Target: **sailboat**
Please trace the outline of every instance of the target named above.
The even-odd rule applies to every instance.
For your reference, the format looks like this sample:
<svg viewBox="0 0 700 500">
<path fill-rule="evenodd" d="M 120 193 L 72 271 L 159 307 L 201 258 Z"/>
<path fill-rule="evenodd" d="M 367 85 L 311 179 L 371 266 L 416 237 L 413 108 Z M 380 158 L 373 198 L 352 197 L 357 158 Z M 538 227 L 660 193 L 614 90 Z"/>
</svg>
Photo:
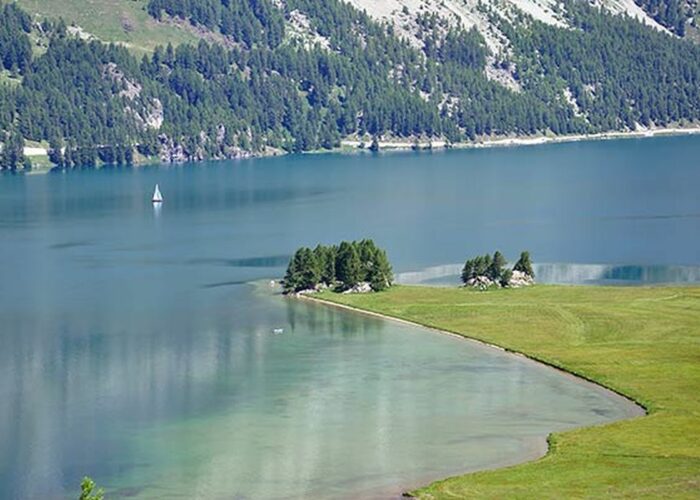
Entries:
<svg viewBox="0 0 700 500">
<path fill-rule="evenodd" d="M 161 203 L 163 202 L 163 198 L 159 189 L 159 188 L 158 184 L 156 184 L 152 199 L 153 204 L 157 203 Z"/>
</svg>

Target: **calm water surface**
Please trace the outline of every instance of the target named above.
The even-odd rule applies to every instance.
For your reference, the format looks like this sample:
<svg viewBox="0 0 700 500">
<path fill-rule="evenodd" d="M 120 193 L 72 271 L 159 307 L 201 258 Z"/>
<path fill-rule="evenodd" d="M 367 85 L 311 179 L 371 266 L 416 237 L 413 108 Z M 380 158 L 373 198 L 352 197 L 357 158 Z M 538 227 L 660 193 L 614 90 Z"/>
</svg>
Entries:
<svg viewBox="0 0 700 500">
<path fill-rule="evenodd" d="M 700 263 L 700 136 L 425 154 L 322 155 L 175 167 L 0 178 L 0 498 L 38 498 L 74 496 L 81 477 L 89 473 L 114 496 L 230 498 L 335 498 L 391 496 L 408 487 L 461 471 L 515 462 L 537 454 L 547 432 L 629 416 L 635 408 L 599 390 L 527 361 L 463 341 L 390 322 L 280 298 L 265 284 L 253 286 L 250 281 L 280 276 L 290 253 L 298 246 L 370 236 L 387 249 L 397 271 L 408 272 L 458 262 L 471 255 L 499 249 L 512 258 L 527 248 L 538 262 L 592 264 L 613 269 L 611 277 L 644 276 L 634 269 L 652 269 L 664 276 L 692 276 Z M 156 212 L 148 200 L 157 181 L 167 201 Z M 550 272 L 566 274 L 567 264 Z"/>
</svg>

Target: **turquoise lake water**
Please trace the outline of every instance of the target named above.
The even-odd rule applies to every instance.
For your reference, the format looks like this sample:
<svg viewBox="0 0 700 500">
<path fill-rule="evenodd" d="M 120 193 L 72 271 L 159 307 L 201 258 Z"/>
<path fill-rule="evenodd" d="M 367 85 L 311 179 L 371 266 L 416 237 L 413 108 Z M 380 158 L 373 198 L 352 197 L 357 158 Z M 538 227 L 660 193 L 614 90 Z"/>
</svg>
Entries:
<svg viewBox="0 0 700 500">
<path fill-rule="evenodd" d="M 700 259 L 700 137 L 667 137 L 483 150 L 413 153 L 292 156 L 272 159 L 0 178 L 0 498 L 73 498 L 83 475 L 91 475 L 115 497 L 174 498 L 366 498 L 395 496 L 407 488 L 463 471 L 517 462 L 541 452 L 543 436 L 552 431 L 635 415 L 635 407 L 598 389 L 518 357 L 422 329 L 278 297 L 266 282 L 281 275 L 291 252 L 298 246 L 371 236 L 387 251 L 396 271 L 416 281 L 440 280 L 452 266 L 470 256 L 499 249 L 509 258 L 528 248 L 549 282 L 698 282 Z M 166 202 L 156 211 L 149 201 L 155 183 L 159 183 Z"/>
</svg>

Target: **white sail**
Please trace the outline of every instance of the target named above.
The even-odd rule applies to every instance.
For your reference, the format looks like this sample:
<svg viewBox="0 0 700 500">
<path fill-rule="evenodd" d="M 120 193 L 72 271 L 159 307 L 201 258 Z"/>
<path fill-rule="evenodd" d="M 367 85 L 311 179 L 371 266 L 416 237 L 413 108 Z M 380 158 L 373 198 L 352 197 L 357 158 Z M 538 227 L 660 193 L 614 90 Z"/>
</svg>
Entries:
<svg viewBox="0 0 700 500">
<path fill-rule="evenodd" d="M 163 200 L 158 184 L 156 184 L 152 200 L 152 202 L 157 203 L 161 203 Z"/>
</svg>

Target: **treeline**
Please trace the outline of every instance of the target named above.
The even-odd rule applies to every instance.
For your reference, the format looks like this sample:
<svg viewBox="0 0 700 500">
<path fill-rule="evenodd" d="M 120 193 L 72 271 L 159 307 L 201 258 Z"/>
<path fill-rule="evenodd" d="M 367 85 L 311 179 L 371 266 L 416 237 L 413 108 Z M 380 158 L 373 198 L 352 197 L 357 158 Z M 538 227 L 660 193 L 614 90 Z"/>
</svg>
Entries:
<svg viewBox="0 0 700 500">
<path fill-rule="evenodd" d="M 393 281 L 393 272 L 385 251 L 377 247 L 371 239 L 349 242 L 344 241 L 337 245 L 326 246 L 320 245 L 313 249 L 303 247 L 297 250 L 290 261 L 283 282 L 284 293 L 291 293 L 312 290 L 316 290 L 320 287 L 331 288 L 337 291 L 345 291 L 354 289 L 362 284 L 366 284 L 368 288 L 374 291 L 380 291 L 390 287 Z"/>
<path fill-rule="evenodd" d="M 465 285 L 485 288 L 493 285 L 505 287 L 522 284 L 527 284 L 531 283 L 535 276 L 532 265 L 529 252 L 523 251 L 511 270 L 506 267 L 507 261 L 500 251 L 496 251 L 492 256 L 488 254 L 469 259 L 465 262 L 461 274 L 462 281 Z M 520 274 L 515 276 L 514 271 Z"/>
<path fill-rule="evenodd" d="M 367 15 L 338 0 L 287 0 L 282 4 L 268 0 L 150 0 L 148 10 L 156 18 L 168 15 L 219 33 L 233 43 L 158 47 L 153 53 L 138 59 L 124 47 L 70 37 L 63 22 L 35 23 L 14 4 L 3 5 L 0 20 L 0 51 L 3 71 L 16 76 L 13 84 L 0 84 L 0 140 L 18 134 L 27 140 L 48 142 L 57 168 L 77 168 L 103 163 L 129 165 L 137 154 L 174 161 L 241 156 L 271 148 L 293 152 L 335 147 L 347 136 L 447 138 L 452 143 L 489 135 L 596 132 L 700 119 L 700 47 L 648 29 L 632 19 L 611 16 L 580 2 L 566 2 L 565 12 L 576 30 L 564 30 L 524 18 L 514 24 L 496 20 L 512 42 L 516 76 L 523 91 L 514 92 L 486 78 L 483 71 L 489 52 L 479 32 L 453 28 L 435 16 L 421 15 L 423 49 L 419 50 L 395 35 L 391 27 L 373 21 Z M 288 34 L 284 23 L 295 13 L 303 13 L 315 37 L 324 43 L 308 43 Z M 42 38 L 46 51 L 32 54 L 29 33 Z M 575 107 L 563 97 L 570 91 Z"/>
<path fill-rule="evenodd" d="M 269 0 L 238 1 L 234 0 L 149 0 L 147 7 L 149 14 L 160 21 L 164 13 L 187 20 L 194 25 L 200 25 L 217 31 L 250 48 L 255 44 L 263 43 L 272 47 L 276 47 L 281 43 L 284 36 L 284 17 L 282 12 Z"/>
</svg>

